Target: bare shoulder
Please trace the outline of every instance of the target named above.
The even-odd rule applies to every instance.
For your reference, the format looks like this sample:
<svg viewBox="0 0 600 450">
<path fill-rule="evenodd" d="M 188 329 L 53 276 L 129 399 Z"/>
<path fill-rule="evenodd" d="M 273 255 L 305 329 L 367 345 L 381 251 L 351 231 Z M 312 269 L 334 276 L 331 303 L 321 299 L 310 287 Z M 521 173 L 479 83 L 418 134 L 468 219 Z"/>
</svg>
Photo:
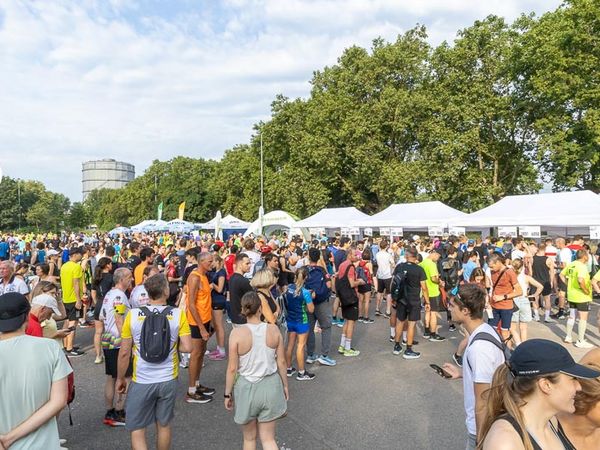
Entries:
<svg viewBox="0 0 600 450">
<path fill-rule="evenodd" d="M 496 420 L 491 427 L 484 441 L 483 450 L 524 450 L 525 448 L 519 435 L 512 425 L 507 420 Z"/>
<path fill-rule="evenodd" d="M 239 327 L 237 327 L 233 328 L 230 334 L 229 341 L 233 340 L 238 341 L 243 340 L 250 336 L 250 331 L 247 327 L 243 326 Z"/>
<path fill-rule="evenodd" d="M 276 325 L 272 324 L 267 324 L 267 344 L 269 347 L 276 348 L 278 345 L 281 338 L 281 334 L 279 329 Z"/>
</svg>

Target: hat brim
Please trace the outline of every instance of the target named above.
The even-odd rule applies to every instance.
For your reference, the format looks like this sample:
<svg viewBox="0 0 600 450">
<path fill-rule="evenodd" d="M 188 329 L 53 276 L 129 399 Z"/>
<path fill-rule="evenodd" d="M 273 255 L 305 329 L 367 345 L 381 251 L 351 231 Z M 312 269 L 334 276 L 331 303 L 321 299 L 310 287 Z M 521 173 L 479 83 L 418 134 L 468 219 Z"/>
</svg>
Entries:
<svg viewBox="0 0 600 450">
<path fill-rule="evenodd" d="M 591 379 L 600 377 L 600 371 L 591 368 L 583 365 L 578 364 L 574 364 L 574 365 L 565 369 L 560 370 L 560 372 L 577 378 Z"/>
<path fill-rule="evenodd" d="M 0 320 L 0 332 L 11 332 L 16 330 L 20 328 L 27 319 L 28 315 L 28 312 L 9 319 Z"/>
</svg>

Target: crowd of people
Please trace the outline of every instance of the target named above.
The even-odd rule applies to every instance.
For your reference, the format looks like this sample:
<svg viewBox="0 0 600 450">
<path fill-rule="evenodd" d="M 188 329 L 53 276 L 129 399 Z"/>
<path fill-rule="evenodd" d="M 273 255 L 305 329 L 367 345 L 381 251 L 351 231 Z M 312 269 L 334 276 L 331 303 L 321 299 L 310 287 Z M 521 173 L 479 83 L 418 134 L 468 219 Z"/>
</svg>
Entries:
<svg viewBox="0 0 600 450">
<path fill-rule="evenodd" d="M 223 387 L 225 409 L 234 410 L 234 422 L 242 426 L 244 449 L 255 449 L 258 436 L 264 449 L 276 449 L 275 422 L 287 412 L 288 380 L 309 381 L 317 379 L 309 367 L 315 364 L 334 368 L 337 358 L 353 358 L 361 354 L 354 330 L 378 320 L 389 322 L 390 353 L 408 360 L 419 359 L 417 329 L 429 342 L 443 342 L 449 332 L 463 335 L 452 357 L 455 363 L 434 368 L 445 378 L 463 378 L 468 448 L 502 449 L 593 448 L 600 431 L 600 353 L 586 336 L 593 293 L 600 294 L 599 249 L 592 249 L 580 236 L 531 241 L 519 237 L 472 239 L 462 236 L 351 239 L 347 236 L 305 238 L 283 234 L 266 237 L 233 235 L 223 241 L 209 235 L 181 236 L 165 233 L 128 235 L 2 235 L 0 239 L 0 357 L 19 364 L 2 364 L 2 380 L 17 378 L 19 389 L 0 381 L 0 448 L 64 448 L 65 442 L 59 439 L 56 418 L 72 396 L 73 374 L 68 360 L 86 353 L 75 345 L 78 328 L 94 327 L 94 363 L 105 365 L 104 425 L 127 427 L 134 450 L 146 448 L 146 428 L 156 423 L 158 449 L 170 448 L 179 370 L 188 370 L 187 404 L 211 403 L 218 389 L 201 383 L 205 361 L 228 361 Z M 563 343 L 590 350 L 582 366 L 575 364 L 564 345 L 528 337 L 528 324 L 533 321 L 549 323 L 564 320 L 567 328 Z M 331 343 L 333 326 L 342 328 L 336 357 Z M 584 437 L 582 415 L 595 424 Z"/>
</svg>

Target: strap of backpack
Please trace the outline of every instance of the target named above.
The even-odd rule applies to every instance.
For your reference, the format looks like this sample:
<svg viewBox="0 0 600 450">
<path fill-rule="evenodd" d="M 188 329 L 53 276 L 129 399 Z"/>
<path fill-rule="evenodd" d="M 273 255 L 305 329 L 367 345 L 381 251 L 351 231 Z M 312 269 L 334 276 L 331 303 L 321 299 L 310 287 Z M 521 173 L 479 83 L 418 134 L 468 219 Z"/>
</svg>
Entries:
<svg viewBox="0 0 600 450">
<path fill-rule="evenodd" d="M 472 345 L 472 343 L 479 340 L 489 342 L 496 346 L 500 350 L 504 357 L 504 348 L 503 344 L 493 337 L 490 333 L 483 331 L 474 336 L 473 340 L 469 344 L 468 346 Z M 472 372 L 472 367 L 467 357 L 467 364 Z"/>
<path fill-rule="evenodd" d="M 163 316 L 168 316 L 169 314 L 173 309 L 173 307 L 172 306 L 168 306 L 159 314 L 165 315 Z"/>
<path fill-rule="evenodd" d="M 145 315 L 146 316 L 150 316 L 148 315 L 152 314 L 150 310 L 145 306 L 141 306 L 143 307 L 140 307 L 140 309 Z"/>
</svg>

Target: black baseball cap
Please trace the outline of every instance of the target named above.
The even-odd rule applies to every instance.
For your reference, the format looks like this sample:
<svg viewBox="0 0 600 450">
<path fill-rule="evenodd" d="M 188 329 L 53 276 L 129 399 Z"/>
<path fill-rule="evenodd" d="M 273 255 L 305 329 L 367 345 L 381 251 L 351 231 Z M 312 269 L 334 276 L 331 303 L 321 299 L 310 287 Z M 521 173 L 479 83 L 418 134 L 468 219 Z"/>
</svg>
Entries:
<svg viewBox="0 0 600 450">
<path fill-rule="evenodd" d="M 30 303 L 24 295 L 17 292 L 10 292 L 0 296 L 0 332 L 11 332 L 20 328 L 27 318 L 30 310 Z"/>
<path fill-rule="evenodd" d="M 576 363 L 566 348 L 555 342 L 544 339 L 531 339 L 522 343 L 516 348 L 511 356 L 509 364 L 512 372 L 514 376 L 538 376 L 558 372 L 578 378 L 595 378 L 600 377 L 600 371 Z"/>
</svg>

